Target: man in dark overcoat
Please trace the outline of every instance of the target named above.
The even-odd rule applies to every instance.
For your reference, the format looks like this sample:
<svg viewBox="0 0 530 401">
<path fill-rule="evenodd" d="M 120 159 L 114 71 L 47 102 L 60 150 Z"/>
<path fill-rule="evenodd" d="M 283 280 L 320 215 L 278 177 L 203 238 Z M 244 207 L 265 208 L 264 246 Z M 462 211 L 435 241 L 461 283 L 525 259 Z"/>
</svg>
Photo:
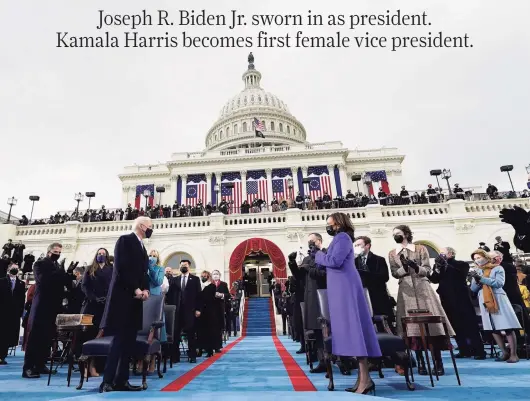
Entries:
<svg viewBox="0 0 530 401">
<path fill-rule="evenodd" d="M 321 326 L 317 320 L 320 315 L 320 310 L 317 289 L 327 289 L 326 280 L 326 273 L 325 269 L 318 269 L 313 256 L 309 255 L 303 259 L 298 267 L 296 260 L 297 252 L 293 252 L 289 257 L 289 267 L 294 277 L 303 284 L 303 295 L 304 309 L 303 314 L 304 330 L 314 330 L 315 336 L 316 356 L 319 362 L 318 366 L 312 369 L 310 373 L 322 373 L 326 371 L 324 360 L 323 346 L 324 348 Z M 317 233 L 311 233 L 308 238 L 308 245 L 310 250 L 323 249 L 322 236 Z"/>
<path fill-rule="evenodd" d="M 48 248 L 46 256 L 35 263 L 33 269 L 35 280 L 35 292 L 28 322 L 28 329 L 29 333 L 26 347 L 22 377 L 27 378 L 39 378 L 41 374 L 48 374 L 49 370 L 45 365 L 50 353 L 52 340 L 56 331 L 55 323 L 57 315 L 62 312 L 64 293 L 64 289 L 71 284 L 63 265 L 57 262 L 61 254 L 62 245 L 58 243 L 52 243 Z"/>
<path fill-rule="evenodd" d="M 458 358 L 473 357 L 478 360 L 485 359 L 485 354 L 483 342 L 480 336 L 479 326 L 475 310 L 471 298 L 469 288 L 467 284 L 467 277 L 470 267 L 467 262 L 461 261 L 455 259 L 456 253 L 454 249 L 450 247 L 446 247 L 441 250 L 440 255 L 435 261 L 434 269 L 430 277 L 430 282 L 439 284 L 437 291 L 440 297 L 441 303 L 445 311 L 451 325 L 455 332 L 455 337 L 459 350 Z"/>
<path fill-rule="evenodd" d="M 10 347 L 18 346 L 20 338 L 20 331 L 21 319 L 24 311 L 25 297 L 25 286 L 24 282 L 18 279 L 18 275 L 19 269 L 17 264 L 13 262 L 8 266 L 8 273 L 7 277 L 0 279 L 0 321 L 2 325 L 0 332 L 0 365 L 7 365 L 6 358 Z"/>
<path fill-rule="evenodd" d="M 104 336 L 113 335 L 114 339 L 108 356 L 103 379 L 99 389 L 100 392 L 122 391 L 141 391 L 143 386 L 134 386 L 129 383 L 129 364 L 136 341 L 137 333 L 143 327 L 143 302 L 149 298 L 148 255 L 142 240 L 151 237 L 153 231 L 151 219 L 142 215 L 133 222 L 133 233 L 122 235 L 117 241 L 114 252 L 114 267 L 104 312 L 100 326 L 104 331 Z"/>
</svg>

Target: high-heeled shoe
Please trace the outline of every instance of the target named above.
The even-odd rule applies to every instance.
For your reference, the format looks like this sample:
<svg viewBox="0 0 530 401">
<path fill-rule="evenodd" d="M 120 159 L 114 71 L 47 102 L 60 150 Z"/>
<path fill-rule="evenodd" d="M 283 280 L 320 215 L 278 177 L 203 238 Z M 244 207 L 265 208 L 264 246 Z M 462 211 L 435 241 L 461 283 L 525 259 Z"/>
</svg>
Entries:
<svg viewBox="0 0 530 401">
<path fill-rule="evenodd" d="M 374 382 L 372 380 L 370 383 L 364 390 L 364 391 L 360 394 L 365 395 L 373 393 L 374 397 L 376 394 L 376 387 Z"/>
<path fill-rule="evenodd" d="M 349 388 L 347 388 L 344 390 L 348 392 L 355 393 L 357 391 L 359 384 L 359 377 L 358 375 L 356 382 L 353 387 Z"/>
</svg>

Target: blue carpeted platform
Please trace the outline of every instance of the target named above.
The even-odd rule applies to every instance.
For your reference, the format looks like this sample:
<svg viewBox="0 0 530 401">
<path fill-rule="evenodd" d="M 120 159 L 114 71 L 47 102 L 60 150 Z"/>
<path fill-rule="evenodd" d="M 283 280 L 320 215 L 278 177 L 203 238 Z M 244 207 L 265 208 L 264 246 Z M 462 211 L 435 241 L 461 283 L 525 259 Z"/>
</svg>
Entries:
<svg viewBox="0 0 530 401">
<path fill-rule="evenodd" d="M 299 345 L 286 337 L 280 337 L 280 341 L 314 385 L 317 391 L 296 392 L 274 343 L 270 313 L 269 299 L 251 299 L 247 306 L 247 335 L 225 354 L 178 392 L 159 391 L 197 366 L 183 362 L 168 370 L 164 378 L 160 379 L 155 375 L 148 378 L 149 388 L 146 392 L 129 393 L 119 392 L 101 395 L 97 391 L 101 378 L 90 379 L 81 391 L 74 390 L 80 375 L 74 372 L 71 388 L 66 387 L 66 367 L 62 368 L 52 379 L 51 386 L 46 386 L 47 378 L 31 380 L 21 378 L 23 355 L 19 350 L 16 356 L 8 357 L 9 366 L 0 366 L 0 400 L 63 400 L 90 401 L 104 399 L 126 400 L 151 398 L 161 400 L 185 399 L 226 401 L 276 401 L 282 398 L 297 401 L 320 401 L 323 396 L 329 399 L 362 399 L 367 397 L 344 392 L 356 379 L 355 373 L 351 376 L 341 376 L 337 369 L 335 376 L 336 392 L 327 392 L 327 381 L 323 374 L 310 374 L 303 355 L 296 355 Z M 498 363 L 489 358 L 485 361 L 459 360 L 458 364 L 463 386 L 458 387 L 449 358 L 445 358 L 446 375 L 431 389 L 428 377 L 415 376 L 417 390 L 413 392 L 407 391 L 403 379 L 391 369 L 384 369 L 385 379 L 379 379 L 376 373 L 371 374 L 377 386 L 377 399 L 412 400 L 443 400 L 460 401 L 475 399 L 483 401 L 520 400 L 525 398 L 530 389 L 530 361 L 523 360 L 517 364 Z M 138 377 L 131 377 L 131 382 L 138 383 L 142 380 Z M 205 358 L 198 358 L 199 365 Z"/>
</svg>

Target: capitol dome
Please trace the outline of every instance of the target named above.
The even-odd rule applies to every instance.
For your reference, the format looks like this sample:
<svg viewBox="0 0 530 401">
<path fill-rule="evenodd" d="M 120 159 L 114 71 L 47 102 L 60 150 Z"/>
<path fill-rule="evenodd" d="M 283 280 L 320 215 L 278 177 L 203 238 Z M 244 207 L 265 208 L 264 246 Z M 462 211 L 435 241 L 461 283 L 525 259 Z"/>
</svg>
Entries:
<svg viewBox="0 0 530 401">
<path fill-rule="evenodd" d="M 250 53 L 248 60 L 249 64 L 247 70 L 242 77 L 245 86 L 241 92 L 229 100 L 222 109 L 218 119 L 210 129 L 206 138 L 206 146 L 207 150 L 246 148 L 251 147 L 258 143 L 267 146 L 279 146 L 305 143 L 306 137 L 306 132 L 303 126 L 290 112 L 286 104 L 275 95 L 264 90 L 260 85 L 262 74 L 254 68 L 254 56 Z M 253 122 L 256 117 L 264 126 L 264 139 L 256 137 Z"/>
</svg>

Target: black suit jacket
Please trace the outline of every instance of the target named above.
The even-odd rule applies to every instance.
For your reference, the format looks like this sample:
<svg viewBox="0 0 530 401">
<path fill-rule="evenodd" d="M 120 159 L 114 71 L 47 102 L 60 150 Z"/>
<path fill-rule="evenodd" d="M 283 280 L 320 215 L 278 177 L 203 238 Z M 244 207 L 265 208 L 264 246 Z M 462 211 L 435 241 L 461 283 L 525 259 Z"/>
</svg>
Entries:
<svg viewBox="0 0 530 401">
<path fill-rule="evenodd" d="M 11 346 L 18 346 L 21 321 L 22 315 L 24 311 L 25 297 L 25 284 L 17 278 L 15 285 L 14 290 L 11 289 L 11 277 L 7 277 L 0 279 L 0 321 L 2 324 L 2 329 L 0 333 L 0 337 L 7 341 L 6 345 Z"/>
<path fill-rule="evenodd" d="M 189 274 L 184 290 L 182 290 L 182 276 L 178 276 L 173 279 L 171 284 L 173 287 L 171 292 L 173 299 L 170 303 L 176 305 L 176 308 L 177 323 L 180 328 L 186 330 L 194 327 L 196 320 L 195 311 L 201 311 L 202 302 L 201 297 L 201 283 L 199 278 L 195 275 Z"/>
<path fill-rule="evenodd" d="M 142 329 L 143 317 L 143 301 L 135 298 L 135 289 L 149 290 L 148 265 L 148 255 L 135 233 L 120 236 L 115 246 L 113 272 L 104 312 L 100 326 L 100 328 L 115 330 L 126 328 L 138 330 Z"/>
<path fill-rule="evenodd" d="M 363 287 L 368 289 L 374 315 L 385 315 L 390 317 L 393 316 L 393 310 L 388 293 L 386 284 L 389 279 L 389 269 L 386 260 L 382 257 L 369 252 L 366 259 L 366 270 L 362 270 L 361 256 L 357 256 L 355 260 L 355 264 L 359 272 L 363 286 Z"/>
</svg>

